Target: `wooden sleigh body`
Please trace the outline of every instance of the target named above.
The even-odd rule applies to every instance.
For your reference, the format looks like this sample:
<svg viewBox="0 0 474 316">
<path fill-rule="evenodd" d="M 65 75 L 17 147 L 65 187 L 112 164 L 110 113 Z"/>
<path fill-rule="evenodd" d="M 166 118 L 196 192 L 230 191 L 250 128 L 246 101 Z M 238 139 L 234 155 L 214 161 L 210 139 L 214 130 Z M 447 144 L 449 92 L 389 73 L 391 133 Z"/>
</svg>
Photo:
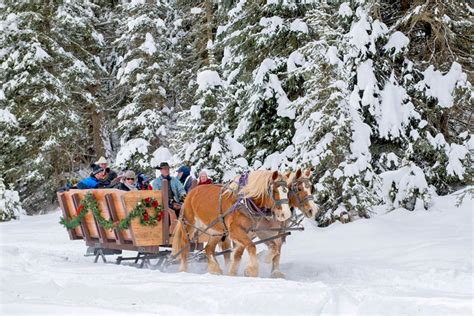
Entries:
<svg viewBox="0 0 474 316">
<path fill-rule="evenodd" d="M 117 222 L 127 217 L 130 211 L 142 200 L 146 198 L 152 198 L 158 201 L 163 208 L 164 216 L 155 226 L 141 226 L 139 218 L 133 218 L 128 229 L 121 230 L 117 228 L 107 229 L 102 228 L 91 211 L 86 214 L 77 228 L 67 229 L 71 240 L 84 240 L 88 247 L 88 255 L 95 256 L 96 263 L 100 256 L 105 263 L 106 261 L 105 255 L 115 255 L 120 254 L 124 251 L 132 251 L 137 252 L 136 256 L 126 258 L 119 255 L 116 261 L 117 265 L 126 260 L 134 260 L 136 264 L 141 259 L 141 267 L 151 259 L 156 258 L 164 260 L 169 254 L 173 234 L 170 230 L 171 224 L 176 218 L 173 211 L 168 207 L 168 188 L 167 181 L 163 180 L 163 190 L 125 191 L 114 189 L 98 189 L 84 190 L 72 189 L 68 191 L 57 193 L 59 203 L 64 219 L 69 220 L 76 216 L 78 208 L 87 193 L 91 192 L 98 204 L 102 218 Z M 193 247 L 195 249 L 203 249 L 203 243 L 208 241 L 203 235 Z"/>
</svg>

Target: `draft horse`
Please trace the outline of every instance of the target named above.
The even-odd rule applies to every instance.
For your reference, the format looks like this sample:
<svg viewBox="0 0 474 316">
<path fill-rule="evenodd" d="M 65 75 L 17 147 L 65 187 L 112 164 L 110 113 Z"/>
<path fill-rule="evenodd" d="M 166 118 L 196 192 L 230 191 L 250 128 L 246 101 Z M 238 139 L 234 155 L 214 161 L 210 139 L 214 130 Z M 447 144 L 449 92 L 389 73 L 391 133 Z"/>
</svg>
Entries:
<svg viewBox="0 0 474 316">
<path fill-rule="evenodd" d="M 285 174 L 289 191 L 289 204 L 291 209 L 297 208 L 308 218 L 314 219 L 319 210 L 313 199 L 312 190 L 312 185 L 310 181 L 310 177 L 312 173 L 313 169 L 308 169 L 303 172 L 299 169 L 295 172 L 288 172 Z M 271 277 L 276 278 L 284 278 L 284 274 L 281 272 L 279 267 L 280 263 L 281 249 L 284 242 L 284 238 L 278 238 L 272 239 L 270 238 L 276 236 L 280 233 L 279 228 L 282 232 L 290 225 L 289 220 L 284 222 L 280 222 L 270 218 L 261 218 L 258 222 L 256 231 L 256 235 L 262 240 L 265 239 L 269 240 L 265 244 L 267 245 L 269 252 L 265 259 L 266 262 L 272 264 Z M 292 220 L 297 220 L 297 215 L 293 214 Z"/>
<path fill-rule="evenodd" d="M 276 171 L 257 170 L 248 173 L 248 182 L 240 189 L 238 184 L 234 182 L 230 186 L 226 187 L 215 185 L 208 185 L 200 186 L 192 190 L 185 200 L 175 232 L 172 243 L 172 256 L 180 255 L 180 271 L 186 271 L 190 243 L 193 239 L 196 232 L 210 234 L 210 239 L 205 248 L 206 255 L 208 259 L 208 269 L 211 274 L 223 274 L 215 257 L 215 247 L 221 240 L 226 240 L 229 246 L 228 238 L 235 243 L 236 247 L 229 271 L 229 275 L 236 275 L 243 252 L 247 250 L 250 260 L 244 272 L 246 276 L 258 276 L 259 268 L 255 245 L 252 241 L 252 230 L 256 224 L 252 217 L 247 215 L 244 205 L 245 201 L 251 200 L 259 209 L 268 209 L 275 217 L 277 221 L 283 222 L 291 217 L 291 211 L 288 202 L 288 193 L 286 177 Z"/>
</svg>

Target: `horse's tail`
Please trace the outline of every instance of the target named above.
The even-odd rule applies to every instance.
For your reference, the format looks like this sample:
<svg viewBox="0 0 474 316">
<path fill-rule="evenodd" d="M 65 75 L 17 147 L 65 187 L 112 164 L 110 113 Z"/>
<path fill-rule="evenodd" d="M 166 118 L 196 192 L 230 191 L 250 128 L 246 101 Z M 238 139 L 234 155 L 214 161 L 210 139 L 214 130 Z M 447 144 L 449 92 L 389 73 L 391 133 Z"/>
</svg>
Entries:
<svg viewBox="0 0 474 316">
<path fill-rule="evenodd" d="M 176 255 L 182 248 L 186 246 L 185 233 L 182 221 L 180 219 L 177 224 L 174 231 L 174 234 L 172 242 L 172 255 Z"/>
</svg>

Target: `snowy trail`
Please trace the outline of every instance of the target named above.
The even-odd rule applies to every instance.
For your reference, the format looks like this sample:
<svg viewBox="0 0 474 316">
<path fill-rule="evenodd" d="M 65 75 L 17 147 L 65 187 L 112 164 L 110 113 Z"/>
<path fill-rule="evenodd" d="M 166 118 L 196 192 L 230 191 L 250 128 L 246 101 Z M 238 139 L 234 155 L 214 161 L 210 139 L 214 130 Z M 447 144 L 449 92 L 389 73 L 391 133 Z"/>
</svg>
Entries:
<svg viewBox="0 0 474 316">
<path fill-rule="evenodd" d="M 306 223 L 306 230 L 289 237 L 282 254 L 282 270 L 287 276 L 286 280 L 269 279 L 269 266 L 261 264 L 261 278 L 215 276 L 205 273 L 205 264 L 193 264 L 191 273 L 162 273 L 158 271 L 111 264 L 93 264 L 91 257 L 83 257 L 85 247 L 82 241 L 70 241 L 65 230 L 58 224 L 59 212 L 41 216 L 25 217 L 20 221 L 0 224 L 0 260 L 1 282 L 0 291 L 0 315 L 29 315 L 33 314 L 56 315 L 87 315 L 208 314 L 267 314 L 278 315 L 301 314 L 334 314 L 381 315 L 420 314 L 429 315 L 442 314 L 471 315 L 473 311 L 473 216 L 472 201 L 467 201 L 459 208 L 454 207 L 455 197 L 437 197 L 430 212 L 410 212 L 399 210 L 367 220 L 361 220 L 346 225 L 336 224 L 324 229 Z"/>
</svg>

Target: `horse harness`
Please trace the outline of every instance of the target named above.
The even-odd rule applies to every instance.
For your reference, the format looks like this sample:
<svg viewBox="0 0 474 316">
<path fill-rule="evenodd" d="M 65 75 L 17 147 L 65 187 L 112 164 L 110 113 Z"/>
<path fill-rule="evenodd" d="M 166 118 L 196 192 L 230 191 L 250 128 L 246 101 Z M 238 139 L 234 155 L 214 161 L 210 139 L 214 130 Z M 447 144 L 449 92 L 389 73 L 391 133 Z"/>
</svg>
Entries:
<svg viewBox="0 0 474 316">
<path fill-rule="evenodd" d="M 189 243 L 196 239 L 198 232 L 208 235 L 210 237 L 221 237 L 223 242 L 229 234 L 229 230 L 225 221 L 225 217 L 238 209 L 245 215 L 251 219 L 253 224 L 250 230 L 254 230 L 260 218 L 264 217 L 267 218 L 274 218 L 273 211 L 276 207 L 289 203 L 289 199 L 275 199 L 273 192 L 274 188 L 282 187 L 287 191 L 287 185 L 285 181 L 273 181 L 268 188 L 268 194 L 273 202 L 271 209 L 258 207 L 252 199 L 246 198 L 240 194 L 237 200 L 227 211 L 223 212 L 222 207 L 222 195 L 228 190 L 234 193 L 238 192 L 241 188 L 247 184 L 248 174 L 247 172 L 240 177 L 238 182 L 234 181 L 230 181 L 225 185 L 223 185 L 219 194 L 219 211 L 220 215 L 214 220 L 204 229 L 190 223 L 184 217 L 184 210 L 181 210 L 179 220 L 182 224 L 184 226 L 187 237 Z M 220 222 L 224 225 L 224 232 L 221 234 L 212 234 L 207 231 Z M 186 226 L 190 226 L 196 229 L 196 233 L 191 237 Z M 238 186 L 237 191 L 229 186 L 235 182 Z"/>
<path fill-rule="evenodd" d="M 273 192 L 274 188 L 282 187 L 287 191 L 287 183 L 284 181 L 273 181 L 268 189 L 268 194 L 272 201 L 272 206 L 270 209 L 266 208 L 259 208 L 251 198 L 246 198 L 241 194 L 238 193 L 242 187 L 247 184 L 248 177 L 248 173 L 244 173 L 239 179 L 239 181 L 231 181 L 226 184 L 221 186 L 221 190 L 219 196 L 219 211 L 220 215 L 214 220 L 204 229 L 188 222 L 184 217 L 184 210 L 182 209 L 178 220 L 182 223 L 184 229 L 188 240 L 188 249 L 192 242 L 196 240 L 198 236 L 198 232 L 213 237 L 220 237 L 223 242 L 229 234 L 229 230 L 225 221 L 226 216 L 238 210 L 252 220 L 252 227 L 246 232 L 255 231 L 259 220 L 263 218 L 269 219 L 274 217 L 273 209 L 285 204 L 289 204 L 289 199 L 274 199 Z M 226 191 L 230 191 L 234 193 L 238 194 L 238 199 L 229 209 L 223 212 L 222 207 L 222 196 Z M 220 222 L 224 225 L 224 232 L 220 234 L 214 234 L 207 231 Z M 292 192 L 295 183 L 293 183 L 290 190 L 289 194 L 294 193 L 297 197 L 298 205 L 302 205 L 306 201 L 311 199 L 306 199 L 300 200 L 297 192 Z M 299 216 L 291 215 L 296 218 L 291 220 L 290 228 L 295 225 L 299 226 L 302 220 L 297 217 Z M 196 229 L 194 236 L 190 236 L 187 226 L 190 226 Z M 282 222 L 282 225 L 279 231 L 281 232 L 285 230 L 286 222 Z M 239 186 L 236 190 L 230 187 L 234 182 Z M 182 248 L 175 256 L 179 255 L 185 248 Z M 297 184 L 305 182 L 300 180 Z M 274 238 L 280 238 L 278 236 Z"/>
</svg>

